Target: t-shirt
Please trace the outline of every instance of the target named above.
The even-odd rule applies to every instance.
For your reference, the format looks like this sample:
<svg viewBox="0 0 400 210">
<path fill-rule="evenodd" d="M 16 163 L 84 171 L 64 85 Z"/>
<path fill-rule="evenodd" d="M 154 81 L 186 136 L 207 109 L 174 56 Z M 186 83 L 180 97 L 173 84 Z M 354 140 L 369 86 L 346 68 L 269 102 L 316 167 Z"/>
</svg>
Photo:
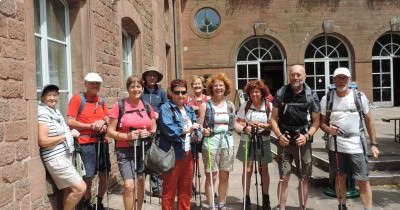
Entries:
<svg viewBox="0 0 400 210">
<path fill-rule="evenodd" d="M 155 114 L 152 107 L 149 105 L 150 111 L 150 115 L 149 117 L 142 101 L 140 100 L 138 105 L 135 108 L 132 104 L 128 102 L 128 99 L 124 99 L 124 106 L 125 112 L 121 118 L 120 124 L 117 129 L 118 131 L 124 133 L 128 133 L 130 128 L 141 129 L 146 128 L 149 132 L 151 129 L 151 119 L 155 119 Z M 119 105 L 117 100 L 114 104 L 110 112 L 109 117 L 114 119 L 118 119 L 119 113 Z M 117 140 L 116 143 L 116 147 L 129 147 L 131 141 Z"/>
<path fill-rule="evenodd" d="M 76 117 L 76 120 L 83 123 L 90 124 L 94 123 L 96 121 L 104 119 L 105 116 L 108 116 L 108 108 L 106 103 L 104 101 L 104 111 L 102 106 L 100 96 L 94 101 L 90 101 L 86 100 L 86 103 L 81 113 L 77 116 L 81 101 L 80 94 L 76 94 L 70 99 L 67 112 L 67 116 Z M 81 135 L 79 138 L 79 144 L 96 143 L 99 139 L 95 136 L 99 134 L 91 129 L 81 129 L 79 131 Z"/>
<path fill-rule="evenodd" d="M 62 115 L 59 110 L 55 110 L 47 106 L 43 105 L 38 105 L 38 119 L 39 123 L 47 125 L 49 129 L 48 132 L 48 137 L 52 137 L 61 135 L 65 133 L 67 129 L 66 124 Z M 40 154 L 43 161 L 46 162 L 55 158 L 62 155 L 66 154 L 67 149 L 67 145 L 65 141 L 51 147 L 44 148 L 40 148 Z"/>
<path fill-rule="evenodd" d="M 233 136 L 231 135 L 225 135 L 228 131 L 229 125 L 229 117 L 228 106 L 227 101 L 223 101 L 224 105 L 220 108 L 215 106 L 211 103 L 215 112 L 214 119 L 213 136 L 211 137 L 205 137 L 205 139 L 203 142 L 203 149 L 207 149 L 208 148 L 212 149 L 225 148 L 229 148 L 233 146 Z"/>
<path fill-rule="evenodd" d="M 286 85 L 286 90 L 284 94 L 284 98 L 282 98 L 283 90 L 282 88 L 278 90 L 276 94 L 272 103 L 274 107 L 279 109 L 279 117 L 278 122 L 280 129 L 285 130 L 290 130 L 294 129 L 296 130 L 300 127 L 307 126 L 311 119 L 311 115 L 310 111 L 318 113 L 320 112 L 320 105 L 318 97 L 316 93 L 312 91 L 312 97 L 311 104 L 308 104 L 306 94 L 306 87 L 305 85 L 303 91 L 297 94 L 293 93 L 292 89 L 290 85 Z"/>
<path fill-rule="evenodd" d="M 184 120 L 184 128 L 185 130 L 191 127 L 192 127 L 193 124 L 191 120 L 187 115 L 185 108 L 181 109 L 180 110 L 180 111 Z M 190 143 L 191 140 L 190 133 L 186 133 L 184 140 L 185 147 L 184 145 L 185 151 L 190 151 L 191 147 Z"/>
<path fill-rule="evenodd" d="M 237 113 L 237 117 L 243 119 L 247 122 L 259 122 L 264 124 L 267 123 L 271 115 L 271 111 L 269 114 L 269 116 L 267 116 L 266 111 L 265 101 L 263 101 L 261 107 L 261 109 L 256 109 L 254 105 L 252 103 L 248 111 L 245 114 L 245 109 L 247 102 L 242 104 Z M 241 134 L 241 141 L 245 141 L 246 139 L 246 134 L 242 133 L 244 134 Z M 265 129 L 261 129 L 259 131 L 261 132 Z M 264 138 L 263 136 L 263 140 L 265 140 L 268 138 Z M 269 101 L 270 105 L 271 108 L 272 106 L 272 105 Z"/>
<path fill-rule="evenodd" d="M 335 91 L 333 102 L 332 111 L 330 117 L 330 124 L 333 124 L 339 127 L 347 133 L 355 134 L 360 133 L 360 117 L 355 104 L 353 90 L 349 94 L 344 97 L 338 97 Z M 359 136 L 352 136 L 348 138 L 344 138 L 343 136 L 337 136 L 337 147 L 339 152 L 347 153 L 350 154 L 363 153 L 362 143 Z M 366 114 L 370 111 L 369 108 L 369 101 L 363 93 L 361 99 L 361 105 L 363 113 Z M 326 95 L 321 100 L 321 114 L 326 116 Z M 331 151 L 335 151 L 334 145 L 334 141 L 328 141 L 328 147 Z"/>
</svg>

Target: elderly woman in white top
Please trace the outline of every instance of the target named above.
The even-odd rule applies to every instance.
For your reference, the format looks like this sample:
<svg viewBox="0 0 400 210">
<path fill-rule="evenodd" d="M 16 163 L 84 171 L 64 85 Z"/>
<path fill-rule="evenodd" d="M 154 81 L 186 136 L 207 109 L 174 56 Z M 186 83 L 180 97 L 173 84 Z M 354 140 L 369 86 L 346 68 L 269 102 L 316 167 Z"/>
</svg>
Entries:
<svg viewBox="0 0 400 210">
<path fill-rule="evenodd" d="M 43 87 L 41 95 L 41 101 L 38 107 L 38 119 L 39 123 L 38 130 L 38 141 L 40 148 L 40 154 L 46 168 L 56 185 L 58 189 L 64 189 L 63 210 L 73 209 L 80 200 L 86 190 L 86 185 L 72 164 L 72 151 L 74 150 L 73 143 L 73 137 L 79 136 L 79 132 L 75 130 L 70 131 L 64 120 L 62 115 L 56 107 L 59 97 L 59 88 L 55 85 L 47 85 Z"/>
</svg>

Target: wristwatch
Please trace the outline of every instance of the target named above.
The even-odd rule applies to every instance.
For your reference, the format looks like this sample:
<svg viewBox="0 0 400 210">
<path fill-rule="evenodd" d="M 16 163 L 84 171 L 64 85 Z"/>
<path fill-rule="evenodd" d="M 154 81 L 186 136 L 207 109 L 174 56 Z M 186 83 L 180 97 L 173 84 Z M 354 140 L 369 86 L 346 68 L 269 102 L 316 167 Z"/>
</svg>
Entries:
<svg viewBox="0 0 400 210">
<path fill-rule="evenodd" d="M 375 146 L 375 147 L 379 148 L 379 144 L 377 143 L 371 143 L 371 146 Z"/>
</svg>

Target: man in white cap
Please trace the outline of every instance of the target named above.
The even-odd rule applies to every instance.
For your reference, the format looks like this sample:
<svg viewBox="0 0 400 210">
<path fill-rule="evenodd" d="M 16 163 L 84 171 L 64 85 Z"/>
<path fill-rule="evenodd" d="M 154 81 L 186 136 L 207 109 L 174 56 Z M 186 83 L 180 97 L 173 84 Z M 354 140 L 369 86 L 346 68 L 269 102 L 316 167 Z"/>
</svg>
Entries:
<svg viewBox="0 0 400 210">
<path fill-rule="evenodd" d="M 99 172 L 98 200 L 95 202 L 98 203 L 97 209 L 104 209 L 102 203 L 102 199 L 106 191 L 106 174 L 110 169 L 110 165 L 108 149 L 108 142 L 104 142 L 104 138 L 99 138 L 106 132 L 107 126 L 109 120 L 108 115 L 108 109 L 103 97 L 98 96 L 101 85 L 103 81 L 99 74 L 91 72 L 86 75 L 84 79 L 84 86 L 86 91 L 82 93 L 74 95 L 70 100 L 67 112 L 69 126 L 79 131 L 81 135 L 78 140 L 81 148 L 81 156 L 85 166 L 86 174 L 83 178 L 87 185 L 87 190 L 78 206 L 78 209 L 91 209 L 92 207 L 90 202 L 92 181 L 98 170 Z M 99 156 L 97 153 L 98 149 L 100 152 Z"/>
<path fill-rule="evenodd" d="M 363 117 L 368 132 L 371 148 L 371 153 L 374 158 L 378 158 L 379 152 L 378 145 L 376 139 L 376 132 L 369 106 L 369 101 L 363 93 L 353 88 L 348 88 L 352 77 L 349 69 L 341 67 L 334 70 L 333 81 L 336 89 L 329 92 L 321 99 L 321 113 L 320 128 L 329 135 L 328 145 L 331 168 L 339 171 L 336 177 L 336 190 L 337 198 L 339 203 L 338 210 L 347 210 L 346 201 L 346 170 L 350 167 L 353 173 L 352 176 L 357 182 L 359 188 L 361 200 L 365 210 L 372 210 L 372 192 L 368 177 L 368 169 L 365 140 L 364 129 L 362 123 Z"/>
<path fill-rule="evenodd" d="M 156 119 L 158 119 L 158 114 L 160 110 L 161 105 L 168 100 L 166 92 L 158 83 L 163 79 L 163 75 L 157 68 L 153 67 L 149 67 L 142 73 L 142 78 L 145 83 L 144 90 L 142 95 L 142 99 L 151 105 L 156 115 Z M 162 187 L 160 175 L 153 172 L 150 176 L 152 192 L 152 196 L 160 197 L 162 192 Z"/>
</svg>

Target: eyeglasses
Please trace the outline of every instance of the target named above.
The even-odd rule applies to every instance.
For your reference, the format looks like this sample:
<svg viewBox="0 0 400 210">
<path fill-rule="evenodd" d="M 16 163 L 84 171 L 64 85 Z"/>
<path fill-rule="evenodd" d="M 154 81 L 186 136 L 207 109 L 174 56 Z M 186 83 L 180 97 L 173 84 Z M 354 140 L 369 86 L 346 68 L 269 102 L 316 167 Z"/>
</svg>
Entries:
<svg viewBox="0 0 400 210">
<path fill-rule="evenodd" d="M 187 93 L 187 91 L 171 91 L 176 95 L 181 95 L 179 94 L 183 95 L 186 95 Z"/>
</svg>

